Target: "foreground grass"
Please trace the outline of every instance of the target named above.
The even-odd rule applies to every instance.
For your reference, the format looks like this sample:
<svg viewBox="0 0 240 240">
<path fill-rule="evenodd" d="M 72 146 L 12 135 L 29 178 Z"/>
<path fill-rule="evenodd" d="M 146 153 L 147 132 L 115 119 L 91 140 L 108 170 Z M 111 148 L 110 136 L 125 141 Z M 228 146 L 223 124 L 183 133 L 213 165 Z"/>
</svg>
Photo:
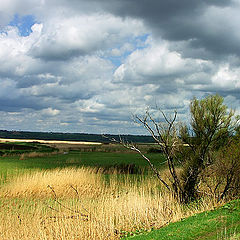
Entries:
<svg viewBox="0 0 240 240">
<path fill-rule="evenodd" d="M 183 207 L 176 202 L 171 194 L 160 187 L 157 179 L 141 170 L 147 169 L 147 163 L 137 154 L 122 152 L 117 147 L 116 152 L 83 152 L 78 150 L 70 151 L 64 149 L 62 152 L 53 153 L 43 152 L 22 154 L 17 156 L 6 156 L 0 158 L 0 239 L 84 239 L 118 239 L 136 231 L 144 232 L 160 228 L 168 224 L 200 212 L 213 209 L 216 205 L 215 200 L 206 198 L 197 204 Z M 162 173 L 167 178 L 163 165 L 164 159 L 161 154 L 148 154 L 156 166 L 162 169 Z M 226 234 L 232 229 L 225 224 L 223 229 L 219 236 Z M 133 174 L 126 174 L 130 170 Z M 207 229 L 207 233 L 212 231 L 211 229 Z M 148 239 L 162 239 L 158 237 Z"/>
<path fill-rule="evenodd" d="M 207 198 L 197 205 L 186 207 L 179 205 L 170 194 L 159 187 L 159 182 L 154 178 L 147 178 L 143 175 L 138 176 L 136 180 L 131 175 L 126 175 L 119 181 L 118 175 L 113 173 L 107 183 L 102 176 L 102 172 L 98 169 L 88 168 L 67 168 L 63 169 L 57 169 L 36 171 L 13 177 L 2 186 L 0 190 L 0 239 L 82 239 L 118 239 L 125 236 L 126 232 L 143 231 L 147 231 L 153 228 L 159 228 L 171 222 L 175 222 L 181 219 L 206 210 L 212 209 L 216 201 Z"/>
<path fill-rule="evenodd" d="M 178 240 L 182 239 L 191 240 L 199 239 L 203 240 L 212 239 L 240 239 L 240 200 L 236 200 L 226 204 L 224 206 L 214 210 L 205 212 L 192 216 L 181 221 L 169 224 L 169 225 L 158 230 L 155 230 L 147 234 L 131 237 L 126 239 L 147 240 L 151 240 L 155 239 L 162 240 L 160 239 Z"/>
</svg>

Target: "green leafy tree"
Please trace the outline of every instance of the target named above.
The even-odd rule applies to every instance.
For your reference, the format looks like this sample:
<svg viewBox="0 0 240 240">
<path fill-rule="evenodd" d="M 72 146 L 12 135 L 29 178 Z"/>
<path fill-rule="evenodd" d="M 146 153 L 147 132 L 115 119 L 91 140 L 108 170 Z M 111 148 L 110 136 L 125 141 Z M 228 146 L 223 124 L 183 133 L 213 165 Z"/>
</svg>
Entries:
<svg viewBox="0 0 240 240">
<path fill-rule="evenodd" d="M 182 155 L 183 169 L 182 177 L 183 197 L 184 200 L 193 199 L 196 197 L 199 178 L 200 173 L 204 170 L 206 166 L 213 164 L 214 158 L 214 153 L 229 142 L 234 131 L 235 124 L 234 117 L 234 113 L 231 109 L 229 112 L 227 106 L 223 102 L 223 98 L 218 95 L 211 95 L 201 100 L 194 98 L 190 104 L 191 122 L 190 130 L 185 126 L 181 132 L 181 137 L 185 143 L 189 146 Z"/>
<path fill-rule="evenodd" d="M 138 152 L 149 164 L 152 170 L 167 189 L 173 192 L 178 199 L 182 202 L 188 202 L 198 197 L 198 188 L 200 176 L 205 169 L 214 162 L 214 153 L 229 142 L 232 136 L 236 122 L 234 122 L 234 113 L 231 109 L 229 112 L 227 107 L 223 102 L 223 98 L 218 95 L 210 95 L 201 100 L 195 98 L 191 101 L 190 106 L 191 121 L 190 126 L 179 124 L 177 122 L 177 112 L 175 111 L 172 117 L 168 117 L 163 111 L 158 110 L 162 118 L 159 122 L 152 115 L 148 109 L 144 116 L 135 116 L 136 121 L 146 128 L 158 145 L 162 152 L 165 156 L 170 175 L 170 183 L 165 180 L 154 166 L 149 158 L 140 151 L 135 145 L 127 143 L 121 140 L 120 141 L 124 146 Z M 180 173 L 176 170 L 179 165 L 181 169 Z"/>
</svg>

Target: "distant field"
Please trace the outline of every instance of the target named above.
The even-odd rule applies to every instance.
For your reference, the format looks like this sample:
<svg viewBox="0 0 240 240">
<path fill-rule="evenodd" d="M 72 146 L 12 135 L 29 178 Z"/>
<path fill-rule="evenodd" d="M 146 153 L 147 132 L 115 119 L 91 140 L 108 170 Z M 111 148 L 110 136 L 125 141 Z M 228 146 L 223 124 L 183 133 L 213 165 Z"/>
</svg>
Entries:
<svg viewBox="0 0 240 240">
<path fill-rule="evenodd" d="M 136 173 L 142 169 L 148 168 L 147 163 L 140 156 L 136 154 L 126 153 L 116 153 L 94 152 L 78 152 L 76 151 L 65 154 L 63 153 L 52 154 L 43 156 L 26 157 L 20 160 L 20 156 L 16 156 L 0 157 L 0 174 L 4 175 L 11 172 L 16 172 L 26 170 L 42 169 L 42 170 L 58 168 L 71 167 L 80 167 L 84 166 L 93 167 L 97 167 L 105 169 L 109 169 L 114 167 L 120 169 L 126 170 L 130 167 L 132 171 Z M 148 155 L 151 157 L 154 163 L 160 167 L 164 159 L 162 156 L 158 156 L 155 154 Z"/>
<path fill-rule="evenodd" d="M 34 142 L 43 143 L 48 144 L 46 143 L 53 144 L 78 144 L 82 145 L 80 144 L 93 145 L 100 145 L 103 143 L 97 142 L 91 142 L 75 141 L 64 141 L 50 140 L 46 140 L 30 139 L 12 139 L 0 138 L 0 142 Z"/>
<path fill-rule="evenodd" d="M 93 167 L 102 168 L 106 173 L 114 169 L 118 170 L 120 172 L 124 173 L 128 172 L 136 174 L 142 172 L 148 172 L 148 163 L 139 155 L 122 147 L 121 145 L 112 144 L 102 145 L 81 144 L 57 143 L 45 144 L 33 142 L 12 142 L 10 143 L 0 143 L 0 152 L 2 153 L 2 157 L 0 157 L 0 174 L 3 182 L 7 175 L 14 175 L 28 171 L 33 171 L 39 169 L 43 170 L 59 168 L 74 167 Z M 157 167 L 164 167 L 165 158 L 161 154 L 149 153 L 146 155 L 149 156 Z"/>
<path fill-rule="evenodd" d="M 39 132 L 17 131 L 12 131 L 0 130 L 0 134 L 1 138 L 10 139 L 36 139 L 47 140 L 72 141 L 93 142 L 102 142 L 106 143 L 110 141 L 101 134 L 97 134 L 75 133 L 71 133 L 49 132 Z M 153 143 L 154 141 L 152 137 L 151 136 L 141 135 L 122 135 L 120 136 L 130 142 L 143 143 Z M 120 135 L 112 135 L 106 134 L 105 136 L 109 138 L 113 138 L 118 139 Z"/>
</svg>

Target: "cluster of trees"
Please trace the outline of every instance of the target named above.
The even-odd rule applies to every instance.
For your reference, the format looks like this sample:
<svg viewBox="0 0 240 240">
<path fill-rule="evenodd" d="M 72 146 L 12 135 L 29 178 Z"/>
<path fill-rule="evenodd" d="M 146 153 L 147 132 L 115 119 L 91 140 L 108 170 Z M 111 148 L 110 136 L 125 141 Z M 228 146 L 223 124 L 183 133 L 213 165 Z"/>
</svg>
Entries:
<svg viewBox="0 0 240 240">
<path fill-rule="evenodd" d="M 155 117 L 147 110 L 144 116 L 135 116 L 136 121 L 146 128 L 153 138 L 165 156 L 170 175 L 170 179 L 164 179 L 158 171 L 152 164 L 150 159 L 139 150 L 135 145 L 121 142 L 127 147 L 141 154 L 148 162 L 154 172 L 165 187 L 172 192 L 181 202 L 186 203 L 200 197 L 204 194 L 210 194 L 219 201 L 227 197 L 232 197 L 239 196 L 240 188 L 240 142 L 239 138 L 240 132 L 240 128 L 238 122 L 239 118 L 236 117 L 233 110 L 229 110 L 223 102 L 223 98 L 218 95 L 210 95 L 201 100 L 194 98 L 190 104 L 190 110 L 191 120 L 189 125 L 184 124 L 177 122 L 177 111 L 171 117 L 167 116 L 163 111 L 158 110 L 162 117 L 163 121 L 157 121 Z"/>
</svg>

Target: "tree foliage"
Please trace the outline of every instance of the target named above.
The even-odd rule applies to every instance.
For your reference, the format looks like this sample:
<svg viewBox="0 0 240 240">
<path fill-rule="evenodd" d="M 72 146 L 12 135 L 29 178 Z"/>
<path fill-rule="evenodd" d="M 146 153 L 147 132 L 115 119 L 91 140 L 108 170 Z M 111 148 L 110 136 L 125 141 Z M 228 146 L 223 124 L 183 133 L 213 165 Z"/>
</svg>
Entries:
<svg viewBox="0 0 240 240">
<path fill-rule="evenodd" d="M 230 142 L 232 138 L 236 124 L 234 120 L 234 110 L 228 110 L 227 106 L 223 103 L 223 98 L 218 95 L 210 95 L 200 100 L 194 98 L 190 104 L 190 113 L 191 117 L 190 126 L 177 123 L 177 112 L 175 111 L 173 115 L 169 117 L 162 111 L 159 108 L 158 111 L 162 117 L 161 121 L 157 121 L 148 109 L 143 116 L 135 116 L 136 121 L 146 128 L 160 148 L 165 156 L 170 175 L 170 183 L 163 179 L 161 175 L 146 156 L 135 146 L 121 141 L 122 144 L 141 154 L 148 162 L 154 172 L 162 183 L 182 202 L 187 202 L 199 197 L 199 184 L 204 172 L 216 162 L 216 153 Z M 226 187 L 228 192 L 230 183 L 235 179 L 228 174 L 228 178 Z M 227 190 L 223 190 L 220 196 L 221 200 L 225 195 Z M 180 167 L 181 171 L 176 170 Z"/>
<path fill-rule="evenodd" d="M 227 106 L 223 104 L 223 98 L 218 95 L 211 95 L 201 100 L 194 98 L 190 104 L 191 124 L 189 130 L 185 127 L 180 131 L 181 135 L 180 136 L 184 143 L 188 144 L 189 148 L 183 150 L 181 155 L 183 163 L 182 183 L 183 185 L 183 198 L 186 200 L 196 198 L 197 192 L 197 188 L 199 181 L 199 176 L 203 170 L 214 162 L 214 153 L 229 142 L 233 134 L 235 125 L 234 118 L 234 113 L 231 109 L 229 112 Z"/>
</svg>

